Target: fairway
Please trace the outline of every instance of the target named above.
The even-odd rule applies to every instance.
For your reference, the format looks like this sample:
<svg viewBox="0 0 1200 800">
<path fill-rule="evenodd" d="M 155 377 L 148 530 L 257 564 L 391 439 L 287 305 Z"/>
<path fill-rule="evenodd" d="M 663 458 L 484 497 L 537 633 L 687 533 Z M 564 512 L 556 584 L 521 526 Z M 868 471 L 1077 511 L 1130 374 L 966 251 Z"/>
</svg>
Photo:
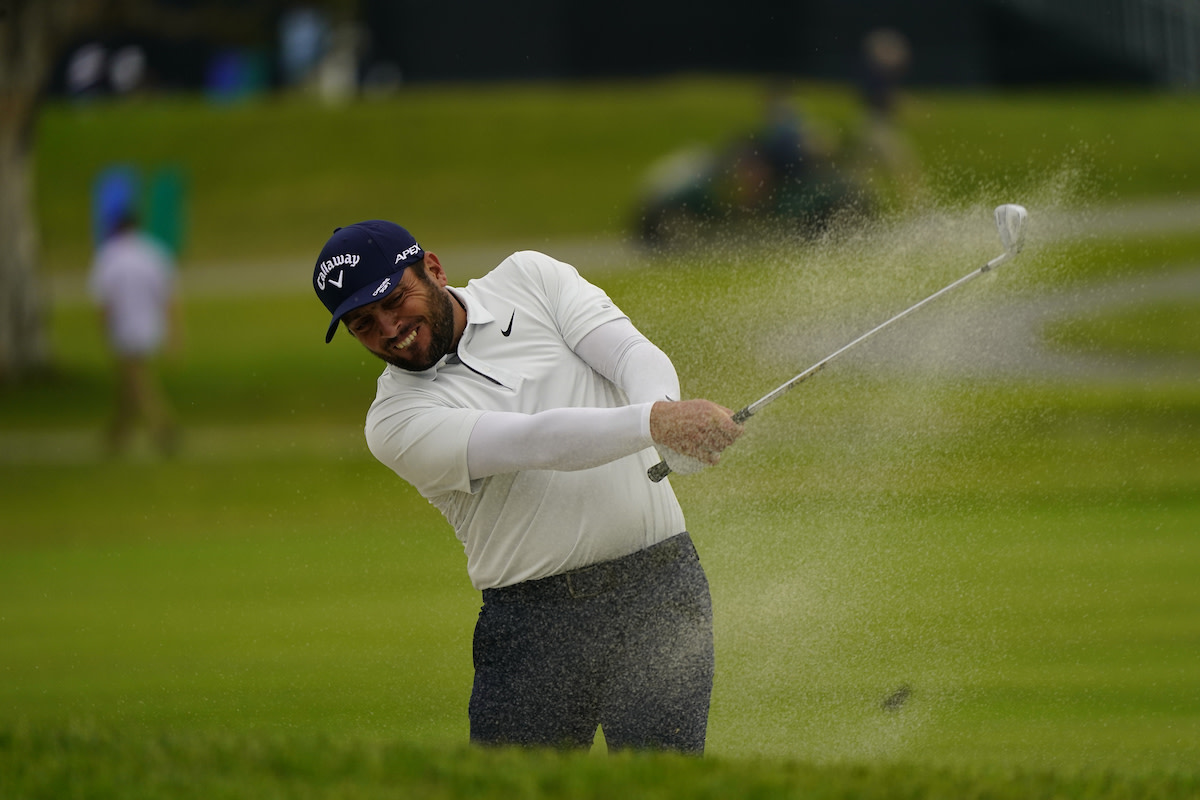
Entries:
<svg viewBox="0 0 1200 800">
<path fill-rule="evenodd" d="M 707 753 L 747 787 L 756 764 L 770 764 L 780 785 L 809 788 L 834 774 L 849 793 L 861 766 L 902 785 L 921 769 L 913 792 L 958 797 L 973 787 L 928 775 L 1047 774 L 1070 796 L 1106 796 L 1087 775 L 1141 782 L 1129 794 L 1193 796 L 1200 755 L 1200 357 L 1192 334 L 1200 303 L 1200 202 L 1172 184 L 1155 201 L 1149 165 L 1122 163 L 1099 172 L 1139 176 L 1129 196 L 1062 188 L 1055 170 L 992 178 L 986 192 L 943 181 L 944 199 L 900 220 L 833 232 L 817 241 L 719 241 L 707 248 L 654 257 L 628 247 L 615 214 L 591 231 L 568 219 L 522 244 L 570 259 L 674 359 L 685 393 L 742 407 L 855 336 L 1002 252 L 989 213 L 998 202 L 1023 202 L 1030 210 L 1029 246 L 1021 256 L 855 351 L 754 418 L 718 468 L 673 480 L 713 588 L 717 668 Z M 480 600 L 466 579 L 463 551 L 437 510 L 370 457 L 361 429 L 380 366 L 345 336 L 322 342 L 326 317 L 311 293 L 308 262 L 294 240 L 275 240 L 280 257 L 222 261 L 223 242 L 197 243 L 202 257 L 184 263 L 186 349 L 162 369 L 186 430 L 179 458 L 163 462 L 146 446 L 115 462 L 101 458 L 100 435 L 112 379 L 72 260 L 87 249 L 82 241 L 53 244 L 55 375 L 0 393 L 0 752 L 36 752 L 61 733 L 79 753 L 124 752 L 133 764 L 162 750 L 191 765 L 225 762 L 228 737 L 253 737 L 239 770 L 283 763 L 328 736 L 330 763 L 365 758 L 367 775 L 410 775 L 405 747 L 453 763 L 466 739 L 472 629 Z M 431 225 L 452 284 L 512 248 L 506 237 L 454 240 L 454 221 Z M 961 176 L 995 167 L 972 159 L 917 124 L 913 135 Z M 591 755 L 527 796 L 574 796 L 571 780 L 602 782 Z M 963 125 L 984 100 L 920 96 L 917 105 Z M 638 102 L 668 88 L 595 88 L 595 108 Z M 1036 110 L 1057 114 L 1052 97 L 997 98 L 1024 125 Z M 1083 102 L 1076 125 L 1128 111 L 1129 97 Z M 498 118 L 544 118 L 539 97 L 520 93 Z M 624 140 L 610 158 L 641 158 L 662 143 Z M 466 768 L 508 776 L 516 768 L 499 756 Z M 414 99 L 454 108 L 463 87 Z M 69 124 L 52 115 L 51 148 Z M 673 98 L 693 115 L 690 85 Z M 281 124 L 236 111 L 239 124 Z M 612 760 L 636 777 L 638 759 Z M 834 92 L 820 108 L 845 107 Z M 520 226 L 537 229 L 536 208 Z"/>
</svg>

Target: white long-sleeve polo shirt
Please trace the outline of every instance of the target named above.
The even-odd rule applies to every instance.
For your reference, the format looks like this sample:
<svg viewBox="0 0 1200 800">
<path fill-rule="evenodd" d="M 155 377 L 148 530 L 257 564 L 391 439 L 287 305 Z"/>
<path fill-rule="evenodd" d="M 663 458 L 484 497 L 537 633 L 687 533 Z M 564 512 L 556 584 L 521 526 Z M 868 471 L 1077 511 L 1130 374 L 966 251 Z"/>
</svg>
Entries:
<svg viewBox="0 0 1200 800">
<path fill-rule="evenodd" d="M 467 324 L 456 351 L 425 372 L 409 372 L 389 365 L 381 376 L 365 429 L 372 454 L 411 484 L 445 515 L 465 549 L 469 577 L 476 588 L 492 588 L 544 577 L 631 553 L 685 531 L 683 514 L 668 481 L 652 483 L 645 471 L 660 459 L 649 437 L 649 401 L 631 406 L 624 392 L 575 353 L 580 341 L 597 327 L 626 317 L 603 291 L 584 280 L 574 268 L 539 252 L 516 252 L 485 276 L 452 291 L 466 307 Z M 556 469 L 528 468 L 471 479 L 467 449 L 476 423 L 488 411 L 533 415 L 557 409 L 612 409 L 604 412 L 546 415 L 562 436 L 594 441 L 598 423 L 611 433 L 603 448 L 581 445 L 579 461 Z M 591 466 L 598 459 L 613 459 Z"/>
</svg>

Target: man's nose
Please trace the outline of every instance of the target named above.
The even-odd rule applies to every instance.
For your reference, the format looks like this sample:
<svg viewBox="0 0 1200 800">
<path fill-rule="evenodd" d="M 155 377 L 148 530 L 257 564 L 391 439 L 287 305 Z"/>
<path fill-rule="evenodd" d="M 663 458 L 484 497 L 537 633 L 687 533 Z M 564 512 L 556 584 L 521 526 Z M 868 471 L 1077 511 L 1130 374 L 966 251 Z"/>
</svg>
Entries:
<svg viewBox="0 0 1200 800">
<path fill-rule="evenodd" d="M 397 334 L 402 327 L 400 315 L 392 311 L 381 311 L 378 316 L 378 320 L 381 331 L 385 338 L 391 338 L 397 335 Z"/>
</svg>

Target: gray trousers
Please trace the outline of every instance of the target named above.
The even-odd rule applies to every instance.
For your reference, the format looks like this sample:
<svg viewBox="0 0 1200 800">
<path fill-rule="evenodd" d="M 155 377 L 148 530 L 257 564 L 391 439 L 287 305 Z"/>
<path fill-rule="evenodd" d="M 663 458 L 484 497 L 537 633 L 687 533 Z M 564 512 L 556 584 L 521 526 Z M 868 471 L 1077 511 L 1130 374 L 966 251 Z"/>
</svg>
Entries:
<svg viewBox="0 0 1200 800">
<path fill-rule="evenodd" d="M 483 604 L 474 634 L 475 679 L 469 709 L 472 742 L 485 745 L 515 745 L 571 749 L 591 747 L 598 726 L 602 726 L 609 750 L 651 749 L 703 754 L 714 670 L 711 602 L 707 580 L 689 535 L 684 533 L 630 556 L 547 578 L 483 592 Z"/>
</svg>

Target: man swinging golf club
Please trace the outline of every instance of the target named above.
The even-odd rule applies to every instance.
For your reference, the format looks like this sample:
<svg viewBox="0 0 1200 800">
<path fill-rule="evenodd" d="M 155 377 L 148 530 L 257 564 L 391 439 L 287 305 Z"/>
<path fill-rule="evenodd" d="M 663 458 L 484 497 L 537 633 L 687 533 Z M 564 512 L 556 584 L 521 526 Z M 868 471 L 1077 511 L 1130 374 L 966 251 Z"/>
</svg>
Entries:
<svg viewBox="0 0 1200 800">
<path fill-rule="evenodd" d="M 474 637 L 475 678 L 469 706 L 471 740 L 481 744 L 587 748 L 601 724 L 610 749 L 664 749 L 696 754 L 703 753 L 713 674 L 712 616 L 708 585 L 669 482 L 647 482 L 646 471 L 664 455 L 677 473 L 712 465 L 743 431 L 728 409 L 706 400 L 681 401 L 677 374 L 667 356 L 641 334 L 607 296 L 570 266 L 538 252 L 515 252 L 484 277 L 452 289 L 439 259 L 395 223 L 372 220 L 337 229 L 325 244 L 314 267 L 313 288 L 331 315 L 326 342 L 341 323 L 366 348 L 386 362 L 365 427 L 371 452 L 442 511 L 465 548 L 469 578 L 484 598 Z"/>
</svg>

